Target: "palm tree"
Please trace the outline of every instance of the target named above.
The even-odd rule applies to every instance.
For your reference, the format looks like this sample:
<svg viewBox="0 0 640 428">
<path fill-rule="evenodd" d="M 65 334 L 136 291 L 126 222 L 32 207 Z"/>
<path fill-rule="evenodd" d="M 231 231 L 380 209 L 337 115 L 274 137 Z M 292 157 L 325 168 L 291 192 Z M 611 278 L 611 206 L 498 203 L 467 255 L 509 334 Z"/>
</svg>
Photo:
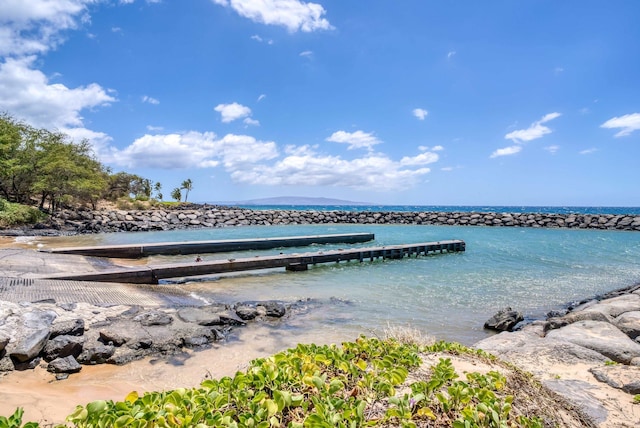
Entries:
<svg viewBox="0 0 640 428">
<path fill-rule="evenodd" d="M 181 193 L 181 189 L 179 188 L 175 188 L 171 193 L 171 197 L 178 202 L 180 202 L 182 194 Z"/>
<path fill-rule="evenodd" d="M 185 202 L 187 202 L 189 191 L 192 190 L 192 184 L 193 184 L 191 179 L 186 179 L 188 180 L 183 181 L 180 188 L 186 190 L 185 198 Z"/>
</svg>

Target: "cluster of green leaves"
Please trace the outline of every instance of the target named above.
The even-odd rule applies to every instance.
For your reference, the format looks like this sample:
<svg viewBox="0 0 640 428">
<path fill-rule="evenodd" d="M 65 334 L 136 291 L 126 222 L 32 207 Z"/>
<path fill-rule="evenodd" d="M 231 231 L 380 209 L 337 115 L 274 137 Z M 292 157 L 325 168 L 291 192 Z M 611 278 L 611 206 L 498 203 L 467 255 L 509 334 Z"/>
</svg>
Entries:
<svg viewBox="0 0 640 428">
<path fill-rule="evenodd" d="M 9 417 L 0 416 L 0 428 L 36 428 L 40 425 L 35 422 L 29 422 L 22 425 L 22 418 L 24 412 L 22 408 L 17 408 L 13 415 Z"/>
<path fill-rule="evenodd" d="M 35 208 L 15 203 L 11 203 L 0 198 L 0 227 L 11 227 L 16 225 L 36 223 L 45 219 L 47 215 Z"/>
<path fill-rule="evenodd" d="M 205 380 L 199 388 L 147 393 L 141 396 L 132 391 L 123 402 L 97 401 L 77 408 L 67 419 L 77 427 L 202 427 L 211 426 L 234 427 L 263 427 L 278 426 L 301 427 L 348 427 L 393 425 L 412 427 L 421 422 L 452 426 L 456 428 L 516 426 L 530 428 L 543 427 L 540 419 L 511 415 L 512 397 L 501 393 L 507 380 L 497 372 L 468 374 L 465 382 L 457 379 L 457 375 L 449 359 L 443 359 L 434 367 L 428 380 L 410 383 L 410 392 L 397 394 L 397 389 L 406 382 L 409 372 L 421 364 L 419 353 L 431 349 L 401 344 L 393 340 L 360 337 L 355 341 L 336 346 L 301 345 L 268 358 L 254 360 L 246 371 L 217 380 Z M 455 353 L 468 349 L 459 345 L 440 342 L 433 347 L 444 350 L 449 346 Z"/>
</svg>

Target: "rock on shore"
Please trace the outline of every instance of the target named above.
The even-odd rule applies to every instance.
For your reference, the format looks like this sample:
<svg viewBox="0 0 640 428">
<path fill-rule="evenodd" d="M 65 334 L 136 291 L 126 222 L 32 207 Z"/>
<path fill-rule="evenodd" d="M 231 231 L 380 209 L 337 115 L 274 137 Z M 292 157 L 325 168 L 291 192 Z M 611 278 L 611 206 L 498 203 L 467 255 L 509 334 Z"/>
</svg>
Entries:
<svg viewBox="0 0 640 428">
<path fill-rule="evenodd" d="M 640 406 L 634 403 L 634 394 L 640 394 L 640 284 L 620 292 L 614 292 L 602 300 L 594 299 L 584 303 L 564 314 L 554 314 L 545 321 L 537 321 L 515 332 L 504 332 L 478 342 L 475 346 L 510 362 L 538 376 L 546 386 L 568 399 L 580 407 L 603 427 L 640 427 Z"/>
<path fill-rule="evenodd" d="M 573 228 L 611 230 L 631 230 L 640 231 L 640 216 L 603 214 L 598 215 L 526 213 L 436 212 L 376 212 L 338 211 L 259 210 L 230 207 L 199 205 L 187 205 L 175 209 L 141 210 L 128 211 L 120 210 L 93 211 L 86 209 L 61 211 L 46 223 L 36 225 L 35 229 L 45 233 L 49 231 L 63 231 L 67 233 L 88 233 L 130 231 L 169 230 L 177 229 L 223 227 L 248 225 L 343 224 L 404 224 L 515 227 Z M 19 234 L 18 230 L 6 231 L 6 233 Z"/>
<path fill-rule="evenodd" d="M 85 364 L 123 364 L 150 355 L 169 355 L 179 352 L 184 348 L 198 348 L 224 339 L 234 326 L 245 326 L 249 322 L 264 322 L 285 316 L 289 310 L 283 303 L 274 301 L 258 302 L 244 302 L 234 305 L 214 304 L 198 307 L 166 308 L 145 308 L 138 306 L 97 306 L 86 303 L 60 304 L 50 303 L 15 303 L 0 301 L 0 372 L 32 369 L 41 364 L 46 364 L 46 368 L 60 378 L 79 371 Z"/>
</svg>

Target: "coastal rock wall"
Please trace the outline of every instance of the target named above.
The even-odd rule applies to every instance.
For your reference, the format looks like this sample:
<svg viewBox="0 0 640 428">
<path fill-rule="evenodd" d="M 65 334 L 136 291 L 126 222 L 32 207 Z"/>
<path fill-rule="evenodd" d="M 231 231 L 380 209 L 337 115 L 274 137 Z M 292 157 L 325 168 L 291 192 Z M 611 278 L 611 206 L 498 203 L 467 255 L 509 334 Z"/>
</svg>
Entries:
<svg viewBox="0 0 640 428">
<path fill-rule="evenodd" d="M 325 223 L 342 224 L 407 224 L 512 227 L 575 228 L 587 229 L 640 231 L 640 216 L 603 214 L 597 215 L 571 214 L 517 213 L 444 212 L 383 212 L 267 210 L 257 210 L 232 207 L 210 206 L 206 205 L 186 208 L 169 210 L 127 211 L 118 210 L 100 211 L 81 210 L 77 211 L 64 210 L 51 220 L 50 226 L 56 229 L 85 233 L 129 231 L 166 230 L 205 227 L 203 228 L 254 225 L 321 224 Z"/>
</svg>

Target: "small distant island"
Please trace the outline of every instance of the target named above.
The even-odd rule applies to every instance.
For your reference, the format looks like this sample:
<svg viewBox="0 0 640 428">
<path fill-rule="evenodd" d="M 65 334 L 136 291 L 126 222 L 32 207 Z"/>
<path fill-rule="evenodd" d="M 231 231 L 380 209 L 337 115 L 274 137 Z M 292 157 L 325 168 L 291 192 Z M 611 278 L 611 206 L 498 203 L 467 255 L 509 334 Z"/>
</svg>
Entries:
<svg viewBox="0 0 640 428">
<path fill-rule="evenodd" d="M 228 205 L 302 205 L 313 206 L 336 205 L 358 205 L 362 206 L 367 205 L 378 205 L 373 203 L 363 202 L 357 202 L 345 200 L 319 197 L 287 196 L 280 197 L 277 197 L 254 199 L 242 201 L 226 202 L 223 204 Z"/>
</svg>

